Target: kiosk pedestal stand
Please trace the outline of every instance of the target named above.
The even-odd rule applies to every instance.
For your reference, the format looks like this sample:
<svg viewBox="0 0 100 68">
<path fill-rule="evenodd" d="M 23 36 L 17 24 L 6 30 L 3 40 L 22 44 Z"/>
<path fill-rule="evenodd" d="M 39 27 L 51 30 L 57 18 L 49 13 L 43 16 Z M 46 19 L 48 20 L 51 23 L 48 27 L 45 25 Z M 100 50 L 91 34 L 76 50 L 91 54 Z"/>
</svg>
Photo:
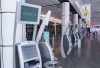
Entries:
<svg viewBox="0 0 100 68">
<path fill-rule="evenodd" d="M 58 61 L 47 61 L 49 62 L 45 62 L 44 65 L 45 68 L 62 68 L 59 63 Z"/>
</svg>

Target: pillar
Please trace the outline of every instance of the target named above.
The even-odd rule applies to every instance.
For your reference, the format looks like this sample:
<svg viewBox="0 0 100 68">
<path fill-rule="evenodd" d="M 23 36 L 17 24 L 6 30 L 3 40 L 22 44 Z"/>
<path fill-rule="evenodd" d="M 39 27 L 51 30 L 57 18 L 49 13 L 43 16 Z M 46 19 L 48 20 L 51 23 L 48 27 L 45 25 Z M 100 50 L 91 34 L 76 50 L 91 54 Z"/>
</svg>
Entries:
<svg viewBox="0 0 100 68">
<path fill-rule="evenodd" d="M 69 17 L 70 13 L 70 6 L 69 2 L 63 2 L 62 5 L 62 33 L 61 46 L 61 54 L 63 58 L 66 58 L 63 47 L 63 37 L 64 33 L 67 35 L 69 34 L 69 29 L 67 32 L 66 29 L 67 28 L 68 28 L 70 16 Z M 65 32 L 66 31 L 66 34 Z"/>
<path fill-rule="evenodd" d="M 1 19 L 2 26 L 1 24 L 2 28 L 2 32 L 1 31 L 0 33 L 2 33 L 2 44 L 3 42 L 2 46 L 2 50 L 3 48 L 2 53 L 3 53 L 2 58 L 2 64 L 0 65 L 3 65 L 2 68 L 14 68 L 14 61 L 13 54 L 14 56 L 13 47 L 14 45 L 13 44 L 14 36 L 13 38 L 14 32 L 14 27 L 15 21 L 16 7 L 16 2 L 20 2 L 23 0 L 0 0 L 1 2 L 0 1 L 1 5 L 0 3 L 1 7 L 0 5 L 1 11 L 1 16 L 2 14 Z M 22 26 L 20 23 L 17 27 L 17 29 L 16 34 L 19 36 L 16 36 L 16 43 L 18 43 L 22 42 Z"/>
<path fill-rule="evenodd" d="M 74 33 L 77 33 L 78 32 L 78 28 L 75 28 L 75 25 L 78 25 L 78 14 L 74 14 L 74 19 L 73 17 L 74 21 Z"/>
<path fill-rule="evenodd" d="M 56 27 L 57 25 L 55 21 L 54 25 L 55 29 L 55 36 L 56 38 L 57 30 L 56 32 Z"/>
<path fill-rule="evenodd" d="M 80 17 L 79 22 L 79 29 L 81 29 L 82 25 L 82 19 Z"/>
<path fill-rule="evenodd" d="M 79 22 L 79 32 L 80 36 L 81 36 L 81 32 L 83 31 L 81 31 L 82 23 L 82 19 L 80 17 Z M 78 39 L 78 48 L 81 48 L 81 37 Z"/>
<path fill-rule="evenodd" d="M 74 14 L 73 20 L 74 18 L 73 23 L 74 21 L 74 32 L 73 30 L 75 37 L 75 44 L 74 45 L 75 47 L 78 46 L 78 14 Z"/>
</svg>

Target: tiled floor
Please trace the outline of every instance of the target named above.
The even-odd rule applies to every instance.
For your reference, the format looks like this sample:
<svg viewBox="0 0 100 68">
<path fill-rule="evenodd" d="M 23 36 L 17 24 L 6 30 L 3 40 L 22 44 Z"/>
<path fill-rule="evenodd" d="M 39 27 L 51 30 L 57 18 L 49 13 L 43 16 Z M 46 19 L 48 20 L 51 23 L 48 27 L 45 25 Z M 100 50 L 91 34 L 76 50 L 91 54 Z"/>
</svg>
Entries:
<svg viewBox="0 0 100 68">
<path fill-rule="evenodd" d="M 62 67 L 63 68 L 100 68 L 100 37 L 99 35 L 96 39 L 90 38 L 86 39 L 83 41 L 82 42 L 82 48 L 81 49 L 75 48 L 74 48 L 72 52 L 66 59 L 62 58 L 61 59 L 60 52 L 60 45 L 56 45 L 55 48 L 55 54 L 58 58 L 59 56 L 59 61 Z M 57 42 L 58 44 L 58 41 Z"/>
</svg>

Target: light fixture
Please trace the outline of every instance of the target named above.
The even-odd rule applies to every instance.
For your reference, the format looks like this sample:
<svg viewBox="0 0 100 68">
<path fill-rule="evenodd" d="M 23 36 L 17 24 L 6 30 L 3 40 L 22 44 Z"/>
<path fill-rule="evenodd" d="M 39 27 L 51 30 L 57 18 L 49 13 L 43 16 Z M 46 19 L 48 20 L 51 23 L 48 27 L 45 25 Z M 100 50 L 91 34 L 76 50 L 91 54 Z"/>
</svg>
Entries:
<svg viewBox="0 0 100 68">
<path fill-rule="evenodd" d="M 61 23 L 61 20 L 54 17 L 50 17 L 50 21 L 56 23 Z M 41 17 L 42 21 L 45 17 L 45 15 L 42 14 Z"/>
</svg>

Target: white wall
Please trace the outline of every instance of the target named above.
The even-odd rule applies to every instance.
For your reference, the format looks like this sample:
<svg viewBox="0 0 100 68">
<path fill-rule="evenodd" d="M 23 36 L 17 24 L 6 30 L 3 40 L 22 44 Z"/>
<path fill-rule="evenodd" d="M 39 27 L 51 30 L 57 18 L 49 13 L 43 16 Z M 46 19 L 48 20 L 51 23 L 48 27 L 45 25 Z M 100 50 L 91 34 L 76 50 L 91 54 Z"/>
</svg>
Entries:
<svg viewBox="0 0 100 68">
<path fill-rule="evenodd" d="M 6 13 L 2 13 L 2 37 L 3 37 L 3 40 L 2 41 L 3 41 L 3 50 L 2 51 L 3 51 L 2 59 L 3 58 L 3 63 L 5 64 L 3 66 L 2 68 L 15 68 L 13 67 L 14 66 L 14 63 L 13 63 L 13 55 L 14 53 L 13 53 L 13 41 L 14 39 L 13 39 L 13 33 L 14 33 L 14 24 L 15 24 L 16 2 L 21 2 L 22 0 L 1 0 L 1 8 L 2 8 L 2 12 L 6 12 Z M 22 29 L 21 26 L 19 27 L 19 25 L 17 27 L 21 28 L 19 31 Z M 21 41 L 21 37 L 19 36 L 20 39 Z M 20 42 L 20 41 L 17 41 L 17 42 Z M 18 35 L 20 32 L 19 32 Z M 1 32 L 0 32 L 1 33 Z"/>
</svg>

